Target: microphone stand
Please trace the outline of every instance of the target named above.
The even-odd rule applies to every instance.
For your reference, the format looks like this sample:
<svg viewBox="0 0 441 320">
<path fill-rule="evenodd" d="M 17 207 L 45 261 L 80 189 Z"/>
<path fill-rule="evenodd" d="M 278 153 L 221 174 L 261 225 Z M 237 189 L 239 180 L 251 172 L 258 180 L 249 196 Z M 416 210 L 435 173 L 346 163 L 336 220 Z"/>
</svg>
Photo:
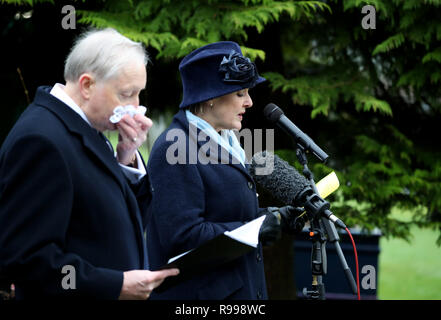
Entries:
<svg viewBox="0 0 441 320">
<path fill-rule="evenodd" d="M 339 243 L 340 238 L 333 223 L 321 216 L 317 215 L 310 217 L 310 237 L 313 243 L 312 246 L 311 261 L 312 279 L 312 290 L 303 289 L 303 293 L 308 299 L 325 300 L 325 286 L 322 277 L 327 273 L 326 240 L 327 240 L 334 244 L 341 264 L 349 284 L 354 294 L 357 294 L 357 286 L 351 271 L 348 266 L 345 258 Z M 311 186 L 316 194 L 319 195 L 314 179 L 313 174 L 308 167 L 308 163 L 305 151 L 302 147 L 297 147 L 296 154 L 299 161 L 303 166 L 303 173 L 309 181 Z"/>
</svg>

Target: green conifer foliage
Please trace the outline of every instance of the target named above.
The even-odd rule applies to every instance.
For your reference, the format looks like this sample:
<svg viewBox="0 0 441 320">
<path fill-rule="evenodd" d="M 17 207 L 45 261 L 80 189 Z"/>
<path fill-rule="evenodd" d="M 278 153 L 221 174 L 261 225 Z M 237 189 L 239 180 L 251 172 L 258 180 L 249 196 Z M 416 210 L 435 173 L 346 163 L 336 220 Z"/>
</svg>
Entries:
<svg viewBox="0 0 441 320">
<path fill-rule="evenodd" d="M 441 222 L 441 145 L 438 141 L 441 104 L 440 76 L 441 68 L 440 34 L 441 26 L 439 19 L 441 1 L 381 1 L 327 1 L 333 13 L 319 11 L 313 25 L 298 24 L 282 35 L 285 66 L 292 66 L 281 73 L 270 72 L 265 74 L 275 92 L 289 94 L 294 104 L 311 107 L 311 117 L 316 118 L 324 117 L 335 124 L 334 129 L 342 132 L 323 139 L 328 148 L 336 153 L 337 157 L 330 166 L 337 170 L 342 185 L 333 203 L 333 209 L 351 225 L 358 224 L 369 229 L 379 227 L 385 234 L 408 238 L 410 225 L 429 226 L 440 229 Z M 376 9 L 376 29 L 363 29 L 360 23 L 363 17 L 361 7 L 371 3 Z M 412 210 L 412 217 L 404 220 L 390 215 L 393 208 Z M 329 169 L 320 164 L 313 167 L 316 172 L 327 173 Z"/>
<path fill-rule="evenodd" d="M 194 49 L 211 42 L 222 40 L 238 41 L 246 55 L 265 64 L 267 70 L 264 74 L 275 95 L 287 96 L 292 102 L 291 108 L 310 108 L 311 119 L 329 124 L 318 136 L 312 137 L 332 156 L 328 165 L 313 163 L 311 167 L 317 179 L 332 170 L 336 171 L 341 183 L 340 189 L 330 198 L 333 211 L 349 225 L 357 225 L 369 229 L 379 227 L 384 234 L 408 238 L 411 225 L 428 226 L 441 229 L 441 144 L 438 140 L 441 115 L 441 0 L 374 0 L 370 1 L 354 0 L 303 1 L 283 0 L 138 0 L 124 1 L 103 1 L 103 9 L 98 11 L 86 10 L 78 11 L 79 22 L 97 27 L 113 27 L 132 39 L 143 42 L 162 61 L 178 60 Z M 272 69 L 266 51 L 249 44 L 250 30 L 258 36 L 275 24 L 279 27 L 281 61 L 277 61 L 278 69 Z M 366 4 L 376 8 L 376 29 L 364 29 L 361 24 L 363 17 L 362 8 Z M 410 210 L 413 214 L 405 221 L 390 214 L 394 208 Z M 284 157 L 296 162 L 292 151 L 280 150 Z M 27 1 L 9 0 L 8 3 L 35 4 L 32 0 Z"/>
<path fill-rule="evenodd" d="M 202 1 L 184 0 L 177 1 L 169 0 L 125 1 L 106 1 L 104 10 L 96 11 L 83 11 L 79 12 L 81 16 L 80 22 L 91 24 L 97 27 L 113 27 L 132 39 L 143 42 L 148 46 L 155 48 L 158 52 L 158 57 L 172 58 L 173 59 L 182 57 L 198 47 L 209 43 L 226 39 L 247 41 L 246 28 L 255 28 L 258 32 L 262 32 L 267 24 L 277 22 L 283 14 L 294 20 L 313 17 L 315 12 L 329 8 L 326 4 L 320 1 L 284 1 L 262 0 L 235 0 L 231 1 L 215 0 L 206 0 Z M 242 46 L 243 52 L 252 59 L 258 58 L 265 59 L 265 51 Z"/>
</svg>

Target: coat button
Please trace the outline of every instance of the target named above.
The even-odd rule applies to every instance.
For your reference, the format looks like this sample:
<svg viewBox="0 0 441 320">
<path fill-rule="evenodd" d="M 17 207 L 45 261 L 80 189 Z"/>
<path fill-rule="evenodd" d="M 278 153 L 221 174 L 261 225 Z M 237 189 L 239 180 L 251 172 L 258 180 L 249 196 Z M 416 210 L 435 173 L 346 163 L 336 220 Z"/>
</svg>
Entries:
<svg viewBox="0 0 441 320">
<path fill-rule="evenodd" d="M 256 257 L 257 261 L 260 261 L 258 262 L 262 261 L 262 257 L 260 253 L 257 253 Z"/>
<path fill-rule="evenodd" d="M 251 189 L 252 191 L 253 187 L 253 183 L 250 181 L 248 181 L 248 185 L 249 189 Z"/>
<path fill-rule="evenodd" d="M 262 292 L 259 290 L 257 293 L 257 297 L 258 299 L 262 299 L 263 297 Z"/>
</svg>

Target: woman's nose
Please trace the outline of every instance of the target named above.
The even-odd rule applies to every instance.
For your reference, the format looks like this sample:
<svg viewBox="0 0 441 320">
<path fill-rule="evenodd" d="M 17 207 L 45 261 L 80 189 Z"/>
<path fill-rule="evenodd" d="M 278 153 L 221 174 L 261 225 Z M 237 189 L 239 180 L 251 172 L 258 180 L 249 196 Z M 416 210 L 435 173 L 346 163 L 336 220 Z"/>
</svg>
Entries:
<svg viewBox="0 0 441 320">
<path fill-rule="evenodd" d="M 244 102 L 244 107 L 247 108 L 251 107 L 253 106 L 253 102 L 249 94 L 247 92 L 247 98 Z"/>
</svg>

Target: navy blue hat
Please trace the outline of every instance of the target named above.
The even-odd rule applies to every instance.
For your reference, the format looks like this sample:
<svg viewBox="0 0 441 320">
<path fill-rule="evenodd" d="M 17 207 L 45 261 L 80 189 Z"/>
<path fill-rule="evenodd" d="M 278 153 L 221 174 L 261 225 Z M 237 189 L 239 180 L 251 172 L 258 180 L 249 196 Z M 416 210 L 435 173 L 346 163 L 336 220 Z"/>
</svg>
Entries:
<svg viewBox="0 0 441 320">
<path fill-rule="evenodd" d="M 243 56 L 240 47 L 237 43 L 229 41 L 223 41 L 210 44 L 197 49 L 186 56 L 181 62 L 179 66 L 183 87 L 183 99 L 180 105 L 181 108 L 247 88 L 251 88 L 260 83 L 266 80 L 258 74 L 255 64 Z"/>
</svg>

